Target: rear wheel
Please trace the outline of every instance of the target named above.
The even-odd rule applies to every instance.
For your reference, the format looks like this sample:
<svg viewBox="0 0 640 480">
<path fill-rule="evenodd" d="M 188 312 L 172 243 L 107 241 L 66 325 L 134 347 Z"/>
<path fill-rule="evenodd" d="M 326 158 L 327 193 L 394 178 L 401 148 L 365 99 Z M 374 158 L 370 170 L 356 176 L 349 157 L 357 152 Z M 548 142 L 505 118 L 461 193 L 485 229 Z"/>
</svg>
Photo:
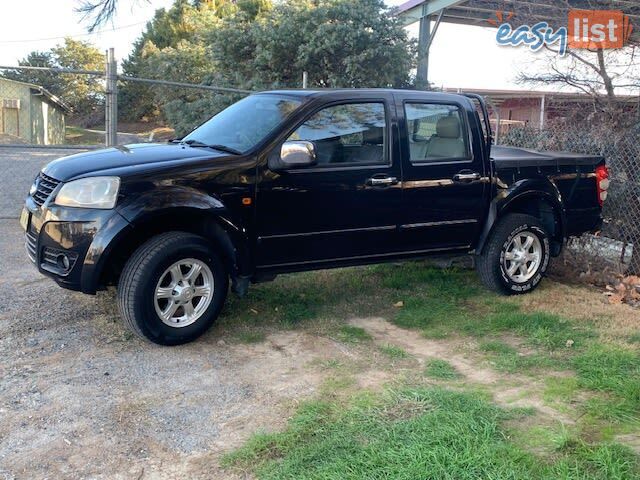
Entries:
<svg viewBox="0 0 640 480">
<path fill-rule="evenodd" d="M 162 345 L 175 345 L 187 343 L 202 335 L 213 323 L 221 311 L 228 289 L 228 278 L 223 263 L 204 238 L 183 232 L 170 232 L 156 236 L 137 249 L 124 267 L 118 289 L 119 308 L 125 323 L 138 336 Z"/>
<path fill-rule="evenodd" d="M 478 259 L 478 272 L 481 279 L 488 288 L 501 293 L 514 294 L 522 294 L 533 290 L 538 286 L 546 272 L 550 259 L 549 237 L 542 223 L 533 216 L 521 214 L 508 214 L 499 221 L 489 238 L 482 253 Z"/>
</svg>

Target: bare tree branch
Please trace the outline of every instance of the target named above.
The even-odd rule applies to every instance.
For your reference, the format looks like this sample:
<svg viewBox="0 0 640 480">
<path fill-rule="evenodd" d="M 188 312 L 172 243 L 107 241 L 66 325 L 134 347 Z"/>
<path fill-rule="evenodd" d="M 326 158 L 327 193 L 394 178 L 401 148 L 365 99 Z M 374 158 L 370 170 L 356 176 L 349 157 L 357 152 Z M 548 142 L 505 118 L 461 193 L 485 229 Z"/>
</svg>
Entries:
<svg viewBox="0 0 640 480">
<path fill-rule="evenodd" d="M 117 10 L 119 0 L 79 0 L 79 4 L 75 9 L 76 13 L 80 14 L 83 21 L 87 20 L 91 23 L 88 28 L 88 32 L 93 32 L 99 27 L 112 20 Z M 151 0 L 146 0 L 144 1 L 148 2 Z M 136 0 L 137 2 L 141 0 Z"/>
</svg>

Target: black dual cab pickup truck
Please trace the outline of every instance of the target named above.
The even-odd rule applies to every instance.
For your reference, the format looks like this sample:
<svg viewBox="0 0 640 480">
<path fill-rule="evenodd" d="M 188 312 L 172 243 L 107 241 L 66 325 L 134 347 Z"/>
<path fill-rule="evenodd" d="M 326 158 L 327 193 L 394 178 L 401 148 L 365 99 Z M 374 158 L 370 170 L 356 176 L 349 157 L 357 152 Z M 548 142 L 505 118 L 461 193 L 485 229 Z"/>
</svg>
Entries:
<svg viewBox="0 0 640 480">
<path fill-rule="evenodd" d="M 610 178 L 603 157 L 524 150 L 493 146 L 487 112 L 482 97 L 399 90 L 348 90 L 284 90 L 253 94 L 227 108 L 183 138 L 166 144 L 128 145 L 61 158 L 46 165 L 33 183 L 21 218 L 28 256 L 41 273 L 54 279 L 60 286 L 90 294 L 109 285 L 117 285 L 118 305 L 126 324 L 138 335 L 159 344 L 174 345 L 192 341 L 208 329 L 220 313 L 230 285 L 241 296 L 251 283 L 272 279 L 275 274 L 463 252 L 476 255 L 480 279 L 490 288 L 508 294 L 528 293 L 541 282 L 552 256 L 558 256 L 567 237 L 599 229 Z"/>
</svg>

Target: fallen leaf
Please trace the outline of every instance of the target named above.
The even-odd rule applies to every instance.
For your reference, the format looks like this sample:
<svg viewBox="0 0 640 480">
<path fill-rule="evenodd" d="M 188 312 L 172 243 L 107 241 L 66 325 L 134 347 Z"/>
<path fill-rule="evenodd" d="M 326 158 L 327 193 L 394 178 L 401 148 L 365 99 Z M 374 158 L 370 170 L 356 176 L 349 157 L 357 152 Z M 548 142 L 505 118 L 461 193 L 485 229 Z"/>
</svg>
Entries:
<svg viewBox="0 0 640 480">
<path fill-rule="evenodd" d="M 627 285 L 633 286 L 640 285 L 640 277 L 633 275 L 623 278 L 622 282 Z"/>
<path fill-rule="evenodd" d="M 392 305 L 396 308 L 400 308 L 404 307 L 404 303 L 403 301 L 399 301 L 397 302 Z"/>
<path fill-rule="evenodd" d="M 622 304 L 624 299 L 624 295 L 616 294 L 615 295 L 611 295 L 608 300 L 610 304 Z"/>
<path fill-rule="evenodd" d="M 574 341 L 570 339 L 566 341 L 566 347 L 569 348 L 573 347 L 574 343 Z"/>
<path fill-rule="evenodd" d="M 250 312 L 257 315 L 258 313 L 258 311 L 256 309 L 252 308 L 251 307 Z"/>
</svg>

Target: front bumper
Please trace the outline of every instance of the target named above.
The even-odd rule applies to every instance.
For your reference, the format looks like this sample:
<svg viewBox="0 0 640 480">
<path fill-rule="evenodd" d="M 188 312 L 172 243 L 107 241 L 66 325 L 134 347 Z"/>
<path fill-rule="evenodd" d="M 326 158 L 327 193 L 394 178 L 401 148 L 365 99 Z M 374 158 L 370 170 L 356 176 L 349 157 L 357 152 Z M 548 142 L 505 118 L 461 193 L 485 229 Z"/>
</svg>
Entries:
<svg viewBox="0 0 640 480">
<path fill-rule="evenodd" d="M 105 210 L 62 207 L 45 203 L 41 208 L 30 197 L 26 200 L 21 221 L 22 225 L 25 230 L 25 245 L 27 255 L 41 273 L 55 280 L 61 287 L 86 293 L 94 294 L 98 288 L 100 275 L 105 262 L 105 257 L 116 235 L 131 227 L 129 223 L 114 210 Z"/>
</svg>

